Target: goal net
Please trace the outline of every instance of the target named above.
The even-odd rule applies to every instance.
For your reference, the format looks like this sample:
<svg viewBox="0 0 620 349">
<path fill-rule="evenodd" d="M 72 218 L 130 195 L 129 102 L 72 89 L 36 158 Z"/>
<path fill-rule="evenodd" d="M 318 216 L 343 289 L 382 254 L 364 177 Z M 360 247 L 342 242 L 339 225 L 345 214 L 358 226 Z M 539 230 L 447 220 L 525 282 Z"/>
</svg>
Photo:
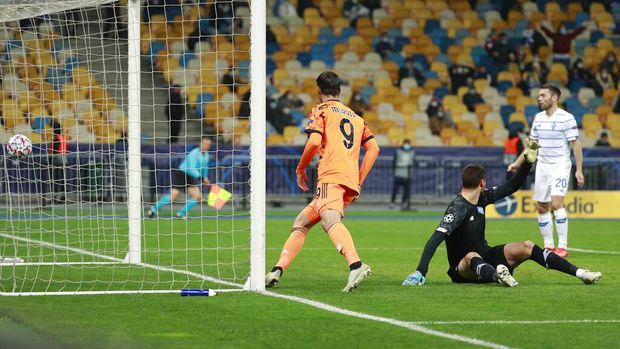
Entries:
<svg viewBox="0 0 620 349">
<path fill-rule="evenodd" d="M 0 99 L 0 139 L 3 151 L 0 190 L 0 295 L 30 295 L 173 292 L 183 289 L 263 289 L 264 253 L 264 76 L 251 76 L 249 71 L 264 71 L 264 45 L 264 18 L 252 14 L 248 1 L 210 1 L 0 0 Z M 18 160 L 7 157 L 4 145 L 13 134 L 24 134 L 33 141 L 32 155 Z"/>
</svg>

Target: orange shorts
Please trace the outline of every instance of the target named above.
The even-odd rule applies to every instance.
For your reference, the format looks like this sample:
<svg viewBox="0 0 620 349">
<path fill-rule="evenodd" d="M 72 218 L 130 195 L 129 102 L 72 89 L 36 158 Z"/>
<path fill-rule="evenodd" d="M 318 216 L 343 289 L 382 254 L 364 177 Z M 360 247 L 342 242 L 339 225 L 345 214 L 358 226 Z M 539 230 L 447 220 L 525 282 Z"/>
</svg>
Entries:
<svg viewBox="0 0 620 349">
<path fill-rule="evenodd" d="M 315 197 L 308 206 L 319 214 L 328 209 L 332 209 L 338 211 L 344 218 L 344 208 L 348 207 L 356 198 L 359 194 L 357 192 L 343 185 L 326 183 L 318 183 L 317 190 Z"/>
</svg>

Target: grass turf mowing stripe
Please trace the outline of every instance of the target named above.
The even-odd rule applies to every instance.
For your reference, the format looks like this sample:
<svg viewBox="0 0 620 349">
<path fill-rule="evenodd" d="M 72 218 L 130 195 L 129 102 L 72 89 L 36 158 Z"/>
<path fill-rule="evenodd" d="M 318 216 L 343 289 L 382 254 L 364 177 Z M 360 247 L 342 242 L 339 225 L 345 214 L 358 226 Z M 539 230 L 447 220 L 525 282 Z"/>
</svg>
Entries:
<svg viewBox="0 0 620 349">
<path fill-rule="evenodd" d="M 368 314 L 345 309 L 300 297 L 280 294 L 268 291 L 260 293 L 272 297 L 284 299 L 304 304 L 323 310 L 352 317 L 385 323 L 425 334 L 457 341 L 479 346 L 498 349 L 511 348 L 503 345 L 474 338 L 435 330 L 414 323 L 383 317 Z"/>
<path fill-rule="evenodd" d="M 434 330 L 415 324 L 404 321 L 388 318 L 352 311 L 327 304 L 299 297 L 279 294 L 272 292 L 267 291 L 259 293 L 272 297 L 285 299 L 312 306 L 319 309 L 348 316 L 385 323 L 426 334 L 485 347 L 497 349 L 504 349 L 509 347 L 494 343 L 485 341 L 478 339 Z M 104 255 L 81 249 L 64 246 L 43 241 L 18 237 L 8 234 L 0 233 L 1 237 L 12 239 L 19 241 L 31 243 L 38 243 L 46 247 L 62 249 L 120 263 L 124 261 L 119 258 Z M 213 278 L 197 273 L 142 263 L 137 265 L 161 271 L 173 272 L 196 277 L 207 281 L 241 288 L 243 285 L 224 281 Z M 78 292 L 67 292 L 63 293 L 51 292 L 36 292 L 34 293 L 24 293 L 23 295 L 41 296 L 44 295 L 78 295 L 82 293 Z M 19 293 L 6 293 L 2 292 L 0 295 L 19 295 Z M 123 294 L 123 290 L 115 293 Z"/>
<path fill-rule="evenodd" d="M 572 248 L 568 248 L 569 251 L 581 252 L 586 253 L 599 254 L 603 254 L 620 255 L 620 252 L 616 251 L 608 251 L 592 250 L 588 249 Z"/>
</svg>

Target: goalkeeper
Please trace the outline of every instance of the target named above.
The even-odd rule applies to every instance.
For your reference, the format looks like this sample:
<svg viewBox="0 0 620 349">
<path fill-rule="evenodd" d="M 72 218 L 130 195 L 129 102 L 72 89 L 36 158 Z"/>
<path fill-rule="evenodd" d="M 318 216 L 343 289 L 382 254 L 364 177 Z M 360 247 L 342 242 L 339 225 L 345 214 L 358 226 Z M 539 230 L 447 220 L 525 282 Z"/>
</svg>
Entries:
<svg viewBox="0 0 620 349">
<path fill-rule="evenodd" d="M 527 138 L 524 154 L 525 160 L 516 173 L 509 181 L 498 187 L 487 188 L 484 168 L 479 165 L 467 165 L 462 172 L 463 187 L 460 194 L 449 205 L 441 222 L 426 244 L 416 271 L 407 277 L 402 285 L 424 285 L 429 263 L 439 245 L 445 239 L 449 264 L 448 274 L 453 283 L 498 283 L 514 288 L 519 285 L 512 275 L 513 269 L 529 259 L 546 268 L 553 269 L 575 276 L 587 284 L 592 284 L 600 280 L 601 273 L 578 268 L 551 251 L 543 249 L 531 241 L 516 242 L 490 247 L 485 238 L 485 207 L 515 192 L 523 183 L 536 159 L 539 145 Z"/>
<path fill-rule="evenodd" d="M 201 182 L 206 185 L 210 184 L 208 177 L 208 166 L 210 158 L 208 150 L 210 149 L 212 142 L 211 138 L 207 136 L 203 136 L 199 147 L 192 150 L 186 157 L 177 169 L 173 169 L 171 172 L 172 187 L 170 193 L 163 196 L 155 204 L 151 206 L 146 215 L 150 218 L 154 218 L 159 210 L 166 205 L 176 201 L 182 190 L 186 190 L 189 196 L 184 207 L 176 214 L 176 218 L 187 219 L 188 213 L 196 204 L 202 200 L 201 188 L 200 187 Z"/>
</svg>

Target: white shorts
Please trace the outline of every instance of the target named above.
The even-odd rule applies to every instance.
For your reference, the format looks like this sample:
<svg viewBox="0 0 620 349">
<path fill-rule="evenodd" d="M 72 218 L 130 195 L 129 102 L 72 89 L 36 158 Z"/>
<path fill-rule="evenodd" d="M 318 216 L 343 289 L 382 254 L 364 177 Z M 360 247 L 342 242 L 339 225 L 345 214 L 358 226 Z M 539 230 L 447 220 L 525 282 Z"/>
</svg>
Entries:
<svg viewBox="0 0 620 349">
<path fill-rule="evenodd" d="M 536 165 L 534 195 L 534 200 L 538 202 L 551 202 L 551 196 L 566 196 L 569 187 L 571 168 L 572 164 L 569 162 L 557 164 L 547 164 L 539 162 Z"/>
</svg>

